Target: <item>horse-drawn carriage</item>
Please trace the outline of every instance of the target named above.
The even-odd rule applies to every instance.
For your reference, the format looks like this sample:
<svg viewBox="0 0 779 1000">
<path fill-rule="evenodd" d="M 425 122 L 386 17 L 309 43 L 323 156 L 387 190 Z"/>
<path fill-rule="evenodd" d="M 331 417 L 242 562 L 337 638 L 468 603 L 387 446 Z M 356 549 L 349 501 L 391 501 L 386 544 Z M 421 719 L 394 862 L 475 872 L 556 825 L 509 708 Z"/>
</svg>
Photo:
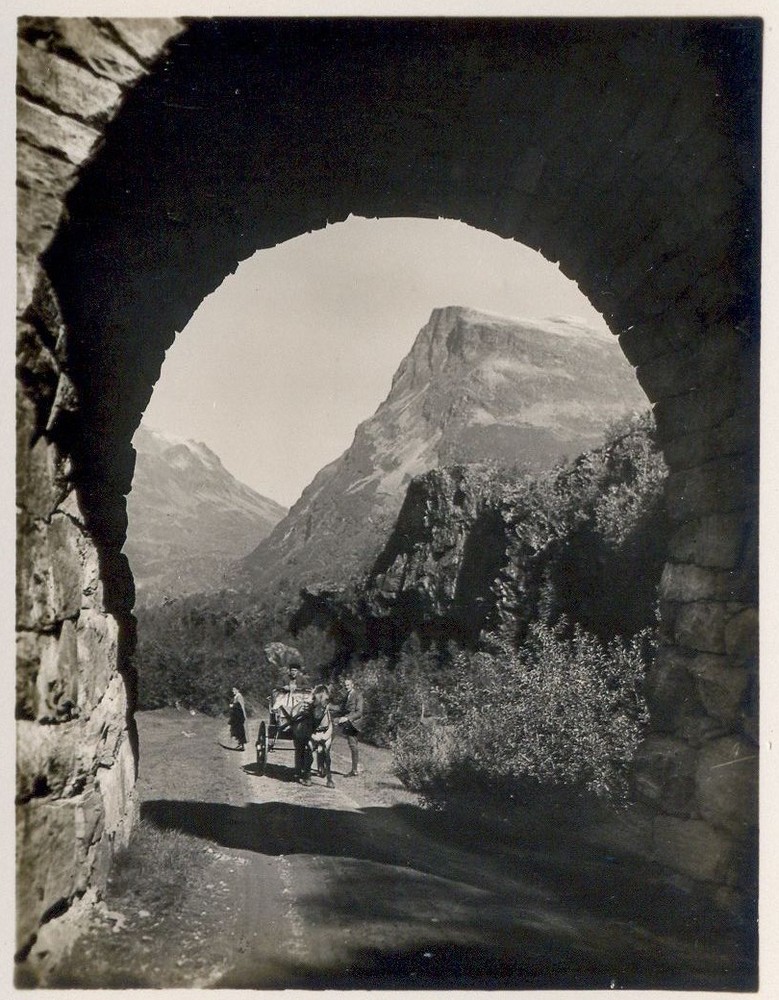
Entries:
<svg viewBox="0 0 779 1000">
<path fill-rule="evenodd" d="M 263 774 L 270 753 L 280 750 L 293 751 L 296 778 L 305 784 L 310 784 L 310 773 L 315 753 L 318 761 L 318 775 L 326 777 L 328 787 L 333 787 L 330 769 L 330 750 L 333 728 L 328 703 L 329 693 L 327 688 L 321 684 L 312 690 L 302 679 L 300 654 L 293 648 L 280 643 L 271 643 L 265 649 L 265 654 L 271 664 L 288 672 L 287 682 L 272 690 L 268 705 L 268 719 L 261 721 L 255 743 L 258 773 Z"/>
<path fill-rule="evenodd" d="M 274 690 L 269 698 L 268 707 L 268 719 L 260 722 L 256 743 L 257 765 L 259 773 L 263 773 L 270 753 L 277 751 L 296 751 L 295 730 L 296 720 L 300 719 L 305 713 L 307 706 L 311 704 L 313 695 L 310 689 L 292 690 L 288 688 Z"/>
</svg>

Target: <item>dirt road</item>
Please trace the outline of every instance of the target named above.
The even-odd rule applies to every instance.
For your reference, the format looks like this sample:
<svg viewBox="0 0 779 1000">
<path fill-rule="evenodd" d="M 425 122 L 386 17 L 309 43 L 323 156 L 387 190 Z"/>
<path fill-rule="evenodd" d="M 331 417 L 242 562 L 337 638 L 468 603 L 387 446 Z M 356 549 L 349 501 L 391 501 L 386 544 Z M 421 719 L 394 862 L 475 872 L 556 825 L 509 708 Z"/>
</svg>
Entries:
<svg viewBox="0 0 779 1000">
<path fill-rule="evenodd" d="M 308 788 L 292 782 L 292 754 L 274 753 L 263 776 L 257 775 L 252 745 L 243 754 L 227 748 L 225 726 L 217 720 L 166 711 L 140 715 L 142 817 L 156 825 L 198 837 L 214 862 L 189 890 L 183 906 L 144 935 L 144 963 L 135 963 L 133 985 L 235 987 L 531 988 L 720 987 L 742 981 L 733 941 L 712 937 L 705 910 L 658 882 L 654 873 L 627 859 L 599 854 L 562 832 L 544 845 L 520 842 L 510 829 L 477 815 L 466 828 L 421 807 L 391 773 L 389 752 L 364 747 L 365 776 L 349 779 L 346 742 L 335 740 L 333 791 L 319 778 Z M 133 934 L 141 934 L 144 922 L 130 914 L 123 932 L 130 955 Z"/>
</svg>

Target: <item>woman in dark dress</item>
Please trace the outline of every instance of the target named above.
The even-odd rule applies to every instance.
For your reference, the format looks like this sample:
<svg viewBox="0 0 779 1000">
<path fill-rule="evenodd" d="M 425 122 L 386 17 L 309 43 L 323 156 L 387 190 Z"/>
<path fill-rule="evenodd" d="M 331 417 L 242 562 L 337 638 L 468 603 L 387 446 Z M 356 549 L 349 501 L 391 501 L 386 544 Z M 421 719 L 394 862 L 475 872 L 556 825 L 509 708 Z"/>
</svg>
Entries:
<svg viewBox="0 0 779 1000">
<path fill-rule="evenodd" d="M 238 689 L 234 687 L 232 687 L 233 698 L 230 704 L 230 712 L 229 716 L 230 732 L 231 737 L 235 739 L 238 745 L 237 749 L 243 751 L 247 740 L 245 725 L 246 721 L 246 711 L 243 697 Z"/>
</svg>

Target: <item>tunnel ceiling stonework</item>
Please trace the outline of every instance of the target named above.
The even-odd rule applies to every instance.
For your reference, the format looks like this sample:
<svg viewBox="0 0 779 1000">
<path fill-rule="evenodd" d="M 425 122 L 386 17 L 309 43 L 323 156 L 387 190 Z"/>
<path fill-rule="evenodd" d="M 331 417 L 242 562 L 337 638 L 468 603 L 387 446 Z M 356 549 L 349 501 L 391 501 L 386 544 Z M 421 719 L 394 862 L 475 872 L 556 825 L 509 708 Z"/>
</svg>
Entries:
<svg viewBox="0 0 779 1000">
<path fill-rule="evenodd" d="M 253 252 L 353 215 L 454 218 L 537 249 L 575 281 L 608 321 L 652 403 L 670 473 L 667 501 L 675 525 L 661 588 L 662 651 L 650 682 L 654 730 L 640 751 L 634 849 L 711 888 L 719 901 L 735 905 L 754 893 L 757 753 L 757 429 L 758 425 L 760 21 L 620 20 L 276 19 L 154 20 L 26 18 L 20 22 L 18 78 L 18 668 L 18 945 L 22 956 L 39 963 L 56 951 L 61 918 L 101 891 L 112 851 L 126 839 L 131 824 L 135 767 L 132 578 L 122 549 L 134 459 L 130 442 L 171 344 L 205 296 Z"/>
</svg>

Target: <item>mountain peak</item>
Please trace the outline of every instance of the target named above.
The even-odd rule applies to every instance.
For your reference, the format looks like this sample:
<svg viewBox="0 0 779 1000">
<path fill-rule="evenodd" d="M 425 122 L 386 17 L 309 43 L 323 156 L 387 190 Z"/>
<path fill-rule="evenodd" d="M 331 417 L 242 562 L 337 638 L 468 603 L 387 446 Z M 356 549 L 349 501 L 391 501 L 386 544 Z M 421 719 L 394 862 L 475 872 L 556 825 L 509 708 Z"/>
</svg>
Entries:
<svg viewBox="0 0 779 1000">
<path fill-rule="evenodd" d="M 365 569 L 398 512 L 411 478 L 444 465 L 484 463 L 540 469 L 601 443 L 608 422 L 646 404 L 646 400 L 615 338 L 571 316 L 538 320 L 516 319 L 455 304 L 434 309 L 395 373 L 389 394 L 372 416 L 357 427 L 350 449 L 319 472 L 288 515 L 246 560 L 247 569 L 260 584 L 286 576 L 293 583 L 313 584 L 338 567 L 344 579 Z"/>
<path fill-rule="evenodd" d="M 204 443 L 190 439 L 184 439 L 166 432 L 156 430 L 141 422 L 133 438 L 133 445 L 137 453 L 141 454 L 160 456 L 166 453 L 176 454 L 181 465 L 191 462 L 204 462 L 212 467 L 220 469 L 224 468 L 218 455 Z"/>
<path fill-rule="evenodd" d="M 223 586 L 226 567 L 253 549 L 287 513 L 285 508 L 256 492 L 227 472 L 217 455 L 203 443 L 184 439 L 154 430 L 142 423 L 132 438 L 137 457 L 132 489 L 128 497 L 128 536 L 126 551 L 134 573 L 140 600 L 147 601 Z"/>
<path fill-rule="evenodd" d="M 432 379 L 450 362 L 466 360 L 471 364 L 479 354 L 499 353 L 547 355 L 566 350 L 561 341 L 576 341 L 580 345 L 587 343 L 600 345 L 622 363 L 625 370 L 629 370 L 616 341 L 608 331 L 595 327 L 578 317 L 564 316 L 535 319 L 512 317 L 460 305 L 433 308 L 430 318 L 420 331 L 408 355 L 401 363 L 393 378 L 392 389 L 411 390 Z"/>
</svg>

